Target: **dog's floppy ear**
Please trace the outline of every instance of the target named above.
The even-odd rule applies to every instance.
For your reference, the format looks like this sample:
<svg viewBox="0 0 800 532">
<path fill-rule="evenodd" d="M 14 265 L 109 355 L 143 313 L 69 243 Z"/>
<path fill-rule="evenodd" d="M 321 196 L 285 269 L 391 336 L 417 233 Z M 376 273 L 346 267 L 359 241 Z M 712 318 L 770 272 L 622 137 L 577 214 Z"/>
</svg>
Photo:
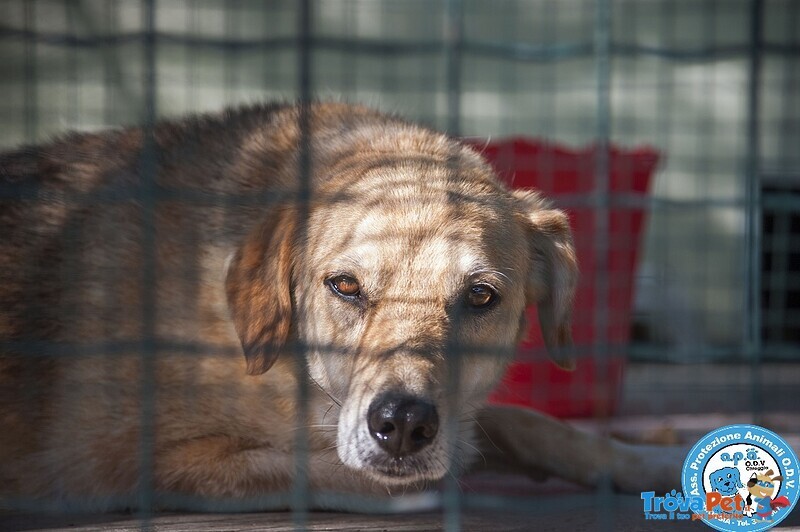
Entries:
<svg viewBox="0 0 800 532">
<path fill-rule="evenodd" d="M 295 258 L 295 230 L 296 224 L 294 212 L 291 208 L 281 207 L 264 222 L 249 234 L 230 262 L 225 282 L 228 303 L 234 326 L 242 345 L 247 364 L 247 373 L 251 375 L 263 374 L 273 365 L 281 351 L 286 345 L 292 332 L 293 309 L 292 298 L 292 274 Z"/>
<path fill-rule="evenodd" d="M 529 230 L 531 265 L 526 292 L 529 304 L 536 303 L 543 337 L 551 357 L 556 364 L 564 369 L 572 370 L 576 367 L 571 352 L 572 341 L 571 330 L 571 320 L 573 301 L 578 279 L 578 266 L 568 216 L 562 211 L 553 208 L 537 193 L 526 190 L 515 190 L 513 195 L 521 202 L 526 224 Z"/>
</svg>

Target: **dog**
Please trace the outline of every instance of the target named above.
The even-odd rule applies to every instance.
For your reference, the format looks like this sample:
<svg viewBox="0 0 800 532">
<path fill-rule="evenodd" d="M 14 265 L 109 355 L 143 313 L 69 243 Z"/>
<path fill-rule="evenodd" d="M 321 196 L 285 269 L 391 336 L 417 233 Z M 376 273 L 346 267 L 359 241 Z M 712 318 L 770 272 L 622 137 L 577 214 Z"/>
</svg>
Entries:
<svg viewBox="0 0 800 532">
<path fill-rule="evenodd" d="M 525 307 L 537 304 L 541 330 L 555 364 L 572 369 L 570 315 L 579 272 L 567 216 L 533 191 L 509 191 L 478 152 L 445 135 L 363 107 L 339 103 L 257 105 L 141 127 L 69 135 L 44 145 L 24 147 L 0 156 L 0 234 L 0 400 L 0 488 L 5 506 L 19 500 L 67 502 L 101 510 L 136 507 L 143 489 L 152 493 L 157 507 L 181 507 L 170 496 L 236 501 L 289 490 L 300 473 L 312 491 L 383 495 L 428 489 L 444 476 L 477 469 L 523 472 L 538 477 L 554 474 L 589 487 L 607 479 L 628 491 L 675 486 L 679 461 L 659 463 L 662 453 L 588 434 L 531 410 L 485 404 L 526 332 Z M 297 465 L 297 445 L 307 450 L 307 462 Z"/>
<path fill-rule="evenodd" d="M 709 474 L 709 480 L 712 490 L 726 496 L 732 496 L 737 494 L 739 489 L 744 487 L 741 481 L 739 469 L 735 467 L 723 467 Z"/>
</svg>

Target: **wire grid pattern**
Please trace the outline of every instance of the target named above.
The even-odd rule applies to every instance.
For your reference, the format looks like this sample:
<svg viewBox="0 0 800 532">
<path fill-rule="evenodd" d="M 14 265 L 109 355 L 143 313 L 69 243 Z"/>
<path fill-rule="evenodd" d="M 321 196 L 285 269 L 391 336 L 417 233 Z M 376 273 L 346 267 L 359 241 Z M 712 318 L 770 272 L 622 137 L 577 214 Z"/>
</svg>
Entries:
<svg viewBox="0 0 800 532">
<path fill-rule="evenodd" d="M 759 369 L 765 360 L 798 361 L 797 275 L 800 146 L 800 5 L 790 0 L 685 1 L 555 0 L 325 1 L 182 0 L 0 1 L 0 7 L 0 82 L 3 88 L 1 145 L 41 141 L 67 129 L 91 130 L 138 122 L 149 132 L 157 118 L 220 108 L 226 104 L 274 99 L 342 98 L 374 105 L 431 124 L 454 135 L 483 137 L 522 134 L 578 145 L 594 142 L 600 146 L 654 144 L 666 157 L 650 196 L 629 199 L 649 212 L 643 258 L 637 276 L 637 341 L 627 349 L 631 358 L 654 362 L 674 362 L 685 366 L 685 390 L 701 389 L 706 375 L 686 363 L 701 361 L 751 364 L 748 406 L 756 416 L 764 409 Z M 610 195 L 607 158 L 598 157 L 593 193 L 565 206 L 594 209 L 593 246 L 601 258 L 613 244 L 608 225 Z M 458 529 L 463 506 L 543 510 L 543 505 L 481 495 L 460 495 L 454 481 L 448 481 L 442 500 L 448 529 Z M 298 528 L 305 526 L 308 503 L 306 479 L 300 474 L 290 495 Z M 142 353 L 151 364 L 156 351 L 154 330 L 145 295 Z M 606 308 L 609 295 L 609 264 L 597 264 L 596 308 Z M 788 406 L 798 382 L 791 375 L 770 384 L 780 406 Z M 689 398 L 677 406 L 657 397 L 649 404 L 658 414 L 691 407 Z M 613 317 L 599 311 L 588 317 L 601 332 Z M 547 512 L 567 511 L 575 500 L 550 501 Z M 592 354 L 601 361 L 608 343 L 597 337 Z M 146 478 L 140 499 L 145 510 L 153 505 Z M 152 384 L 152 366 L 145 365 L 143 398 Z M 146 211 L 153 215 L 154 188 L 143 196 Z M 144 425 L 151 424 L 153 402 L 144 404 Z M 155 186 L 145 163 L 142 174 L 146 188 Z M 143 471 L 149 471 L 149 450 L 143 446 Z M 262 507 L 283 499 L 242 502 Z M 300 429 L 296 443 L 302 450 L 306 436 Z M 151 256 L 144 274 L 155 275 Z M 343 505 L 359 508 L 358 501 L 343 500 Z M 599 489 L 598 497 L 609 497 L 609 489 Z M 657 373 L 644 375 L 657 383 Z"/>
</svg>

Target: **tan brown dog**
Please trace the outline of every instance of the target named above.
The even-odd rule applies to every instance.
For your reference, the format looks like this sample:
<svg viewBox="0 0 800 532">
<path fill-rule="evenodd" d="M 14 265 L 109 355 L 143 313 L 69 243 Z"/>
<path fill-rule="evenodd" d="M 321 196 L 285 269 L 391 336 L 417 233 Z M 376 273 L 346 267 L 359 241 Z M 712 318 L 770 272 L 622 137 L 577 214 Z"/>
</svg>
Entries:
<svg viewBox="0 0 800 532">
<path fill-rule="evenodd" d="M 589 486 L 606 474 L 624 489 L 674 487 L 678 477 L 668 479 L 643 450 L 584 434 L 532 411 L 483 405 L 525 332 L 524 308 L 538 303 L 542 332 L 558 364 L 569 368 L 570 310 L 578 273 L 567 218 L 532 192 L 509 192 L 478 154 L 446 136 L 367 109 L 341 104 L 315 104 L 305 109 L 288 105 L 258 106 L 156 125 L 150 137 L 141 128 L 70 136 L 47 145 L 8 153 L 0 157 L 0 298 L 0 400 L 0 483 L 6 501 L 35 499 L 66 500 L 103 508 L 136 505 L 137 489 L 152 487 L 158 504 L 170 506 L 169 494 L 241 499 L 290 489 L 295 472 L 294 449 L 299 433 L 308 436 L 307 477 L 313 490 L 376 493 L 421 487 L 474 462 L 486 467 L 558 475 Z M 298 391 L 308 394 L 302 409 Z"/>
</svg>

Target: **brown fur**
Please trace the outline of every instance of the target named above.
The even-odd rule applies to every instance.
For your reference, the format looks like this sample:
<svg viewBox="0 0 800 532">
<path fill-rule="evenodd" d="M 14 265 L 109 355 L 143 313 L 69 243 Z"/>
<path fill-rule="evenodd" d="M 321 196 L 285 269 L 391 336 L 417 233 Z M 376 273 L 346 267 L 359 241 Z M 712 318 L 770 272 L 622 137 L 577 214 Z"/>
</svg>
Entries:
<svg viewBox="0 0 800 532">
<path fill-rule="evenodd" d="M 506 190 L 479 155 L 443 135 L 358 106 L 316 103 L 308 109 L 310 144 L 304 153 L 299 106 L 257 106 L 155 125 L 151 137 L 140 128 L 69 136 L 40 147 L 28 147 L 0 156 L 0 335 L 0 482 L 4 496 L 76 501 L 104 508 L 134 504 L 138 488 L 153 487 L 159 504 L 170 506 L 169 493 L 213 498 L 253 497 L 290 488 L 295 469 L 293 450 L 298 427 L 307 432 L 311 489 L 375 493 L 422 486 L 470 462 L 477 444 L 487 465 L 559 474 L 589 485 L 608 470 L 619 486 L 656 488 L 639 450 L 587 436 L 541 415 L 511 408 L 484 409 L 484 398 L 496 383 L 524 331 L 524 306 L 538 303 L 544 336 L 558 364 L 571 368 L 569 321 L 577 270 L 567 219 L 535 194 Z M 363 429 L 366 406 L 380 391 L 409 392 L 435 403 L 444 426 L 433 444 L 399 464 L 382 457 Z M 489 311 L 476 316 L 463 309 L 463 290 L 476 280 L 496 286 L 501 298 Z M 340 299 L 324 283 L 341 270 L 357 276 L 366 297 L 358 305 Z M 582 456 L 575 467 L 566 466 L 565 447 Z M 298 389 L 308 391 L 307 410 L 298 409 Z M 474 431 L 476 414 L 485 430 Z"/>
</svg>

